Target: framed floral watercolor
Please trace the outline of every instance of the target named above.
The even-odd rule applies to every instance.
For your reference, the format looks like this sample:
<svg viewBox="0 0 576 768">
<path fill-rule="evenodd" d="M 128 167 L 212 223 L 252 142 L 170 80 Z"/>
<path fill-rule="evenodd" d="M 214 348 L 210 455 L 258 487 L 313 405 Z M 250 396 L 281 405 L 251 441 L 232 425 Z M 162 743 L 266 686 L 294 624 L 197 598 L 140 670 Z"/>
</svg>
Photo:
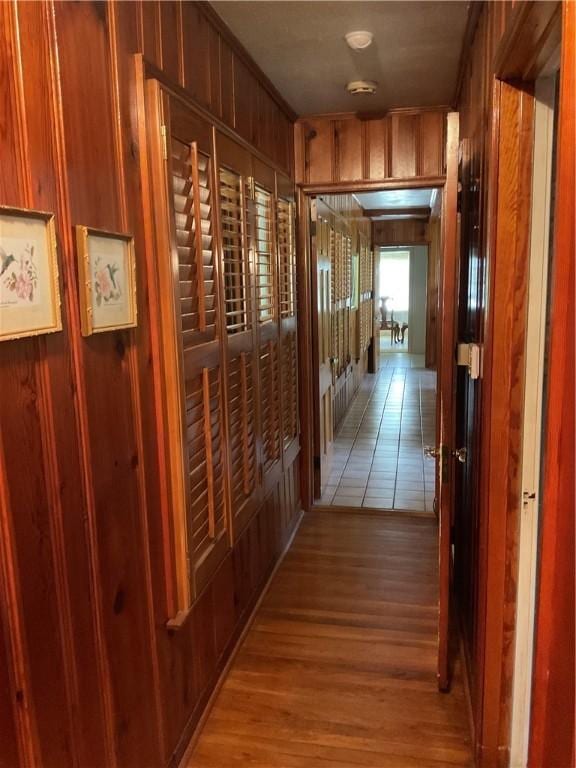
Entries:
<svg viewBox="0 0 576 768">
<path fill-rule="evenodd" d="M 86 336 L 96 333 L 133 327 L 137 322 L 134 242 L 132 236 L 92 229 L 78 224 L 76 231 L 79 269 L 82 334 Z"/>
<path fill-rule="evenodd" d="M 0 341 L 4 341 L 62 330 L 56 239 L 55 234 L 54 215 L 50 213 L 0 206 Z"/>
</svg>

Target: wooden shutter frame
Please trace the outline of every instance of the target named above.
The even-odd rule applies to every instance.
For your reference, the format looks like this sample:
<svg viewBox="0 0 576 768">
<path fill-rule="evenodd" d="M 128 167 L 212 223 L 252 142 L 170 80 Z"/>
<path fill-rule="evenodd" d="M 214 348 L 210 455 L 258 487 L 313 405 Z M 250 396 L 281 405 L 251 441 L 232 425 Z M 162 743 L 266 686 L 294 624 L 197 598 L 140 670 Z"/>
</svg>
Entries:
<svg viewBox="0 0 576 768">
<path fill-rule="evenodd" d="M 233 471 L 232 447 L 230 438 L 231 418 L 229 396 L 229 380 L 232 361 L 238 359 L 249 359 L 254 391 L 255 409 L 254 415 L 255 471 L 254 487 L 239 509 L 234 508 L 231 481 L 228 490 L 231 522 L 231 535 L 233 543 L 238 538 L 263 502 L 264 495 L 260 473 L 261 459 L 261 431 L 258 401 L 259 397 L 258 374 L 256 299 L 254 289 L 254 247 L 250 229 L 251 201 L 246 194 L 253 184 L 252 157 L 248 151 L 227 136 L 215 130 L 215 169 L 218 200 L 220 200 L 220 169 L 223 168 L 237 175 L 240 179 L 242 206 L 242 234 L 243 252 L 246 268 L 246 294 L 250 321 L 248 329 L 230 335 L 227 330 L 225 318 L 223 312 L 223 340 L 225 352 L 226 387 L 225 408 L 228 459 L 231 476 Z M 218 246 L 219 260 L 223 265 L 224 253 L 220 204 L 217 208 L 218 226 Z"/>
<path fill-rule="evenodd" d="M 177 629 L 184 623 L 194 602 L 220 563 L 230 545 L 230 530 L 227 494 L 227 457 L 223 449 L 226 441 L 225 422 L 223 410 L 224 372 L 221 349 L 222 339 L 221 325 L 222 315 L 219 264 L 217 256 L 218 224 L 215 202 L 215 168 L 213 128 L 155 80 L 149 79 L 146 83 L 146 108 L 149 133 L 149 153 L 154 203 L 153 207 L 155 266 L 159 286 L 158 297 L 160 325 L 160 364 L 157 378 L 161 394 L 159 407 L 162 417 L 161 463 L 165 466 L 168 503 L 164 509 L 163 521 L 168 627 Z M 177 247 L 171 151 L 172 109 L 194 123 L 195 141 L 187 141 L 193 156 L 191 161 L 198 284 L 204 281 L 198 169 L 196 161 L 198 149 L 209 158 L 208 174 L 210 190 L 211 242 L 215 308 L 216 313 L 214 338 L 208 341 L 200 340 L 185 351 L 178 305 L 180 269 Z M 218 368 L 217 378 L 221 412 L 218 417 L 218 427 L 222 448 L 220 472 L 224 495 L 222 529 L 208 548 L 191 564 L 191 501 L 189 487 L 189 452 L 187 438 L 185 381 L 193 375 L 202 378 L 204 398 L 207 371 Z M 207 477 L 213 469 L 208 467 L 209 449 L 206 445 Z M 203 399 L 204 427 L 206 431 L 206 403 Z M 170 253 L 169 263 L 162 257 Z"/>
</svg>

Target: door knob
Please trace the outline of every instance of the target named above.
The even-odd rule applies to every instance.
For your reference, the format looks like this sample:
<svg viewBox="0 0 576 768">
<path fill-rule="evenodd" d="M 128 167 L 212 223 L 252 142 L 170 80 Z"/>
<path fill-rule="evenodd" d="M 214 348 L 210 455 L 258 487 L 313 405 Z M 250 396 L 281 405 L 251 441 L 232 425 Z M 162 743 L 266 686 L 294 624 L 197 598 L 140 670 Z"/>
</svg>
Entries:
<svg viewBox="0 0 576 768">
<path fill-rule="evenodd" d="M 461 447 L 463 448 L 456 449 L 452 451 L 452 455 L 462 464 L 466 463 L 467 457 L 467 447 Z"/>
<path fill-rule="evenodd" d="M 424 446 L 424 456 L 427 458 L 434 459 L 440 456 L 440 449 L 434 446 L 428 446 Z"/>
</svg>

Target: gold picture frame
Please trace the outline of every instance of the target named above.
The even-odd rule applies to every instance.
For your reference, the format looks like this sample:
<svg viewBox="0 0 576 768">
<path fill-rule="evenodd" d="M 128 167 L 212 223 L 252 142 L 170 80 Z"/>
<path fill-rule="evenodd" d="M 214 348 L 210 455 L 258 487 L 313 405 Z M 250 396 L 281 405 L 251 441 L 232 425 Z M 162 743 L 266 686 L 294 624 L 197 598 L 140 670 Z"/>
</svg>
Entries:
<svg viewBox="0 0 576 768">
<path fill-rule="evenodd" d="M 83 335 L 88 336 L 93 334 L 133 327 L 137 326 L 137 308 L 134 239 L 131 235 L 100 230 L 77 224 L 76 230 L 80 291 L 81 329 Z"/>
<path fill-rule="evenodd" d="M 4 206 L 0 206 L 0 342 L 62 331 L 62 326 L 58 263 L 54 213 Z"/>
</svg>

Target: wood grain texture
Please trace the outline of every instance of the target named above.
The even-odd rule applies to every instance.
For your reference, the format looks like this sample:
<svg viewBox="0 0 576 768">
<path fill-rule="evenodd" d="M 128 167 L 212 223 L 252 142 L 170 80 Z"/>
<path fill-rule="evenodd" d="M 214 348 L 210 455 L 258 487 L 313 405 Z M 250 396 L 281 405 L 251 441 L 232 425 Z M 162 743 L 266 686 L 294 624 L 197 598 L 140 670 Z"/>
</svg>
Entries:
<svg viewBox="0 0 576 768">
<path fill-rule="evenodd" d="M 1 344 L 0 523 L 0 612 L 2 616 L 0 682 L 7 691 L 0 706 L 1 766 L 161 766 L 177 760 L 266 578 L 299 517 L 298 441 L 293 441 L 280 472 L 246 528 L 205 589 L 183 632 L 167 632 L 166 555 L 161 544 L 167 501 L 162 467 L 157 384 L 159 354 L 156 271 L 147 158 L 148 135 L 143 112 L 143 71 L 133 55 L 141 51 L 175 90 L 186 86 L 186 64 L 182 12 L 190 3 L 4 3 L 0 9 L 0 97 L 6 118 L 0 137 L 2 152 L 0 203 L 53 211 L 56 215 L 64 332 L 46 337 Z M 139 325 L 133 330 L 83 339 L 80 332 L 73 225 L 80 224 L 134 234 L 137 263 Z M 205 12 L 200 37 L 207 35 L 208 74 L 195 86 L 206 110 L 234 129 L 234 111 L 245 109 L 242 94 L 233 102 L 234 57 L 246 58 Z M 249 101 L 259 133 L 249 135 L 259 156 L 291 173 L 292 119 L 251 64 Z"/>
<path fill-rule="evenodd" d="M 469 448 L 470 463 L 456 521 L 456 558 L 465 653 L 468 660 L 475 721 L 477 759 L 480 766 L 500 766 L 508 760 L 517 560 L 517 531 L 520 503 L 521 404 L 524 371 L 523 352 L 524 346 L 532 136 L 532 80 L 539 72 L 546 56 L 558 41 L 555 3 L 508 3 L 486 4 L 481 11 L 465 63 L 459 100 L 465 169 L 462 199 L 462 253 L 467 255 L 462 269 L 460 326 L 463 340 L 483 343 L 483 375 L 477 383 L 465 382 L 460 438 Z M 525 77 L 527 81 L 500 82 L 494 75 Z"/>
<path fill-rule="evenodd" d="M 347 182 L 442 178 L 445 172 L 445 136 L 446 108 L 416 110 L 392 110 L 383 118 L 362 119 L 354 114 L 313 116 L 300 118 L 296 124 L 295 140 L 296 180 L 300 183 L 324 184 L 338 182 Z"/>
<path fill-rule="evenodd" d="M 189 768 L 254 765 L 263 768 L 363 765 L 378 768 L 432 768 L 473 765 L 461 680 L 457 674 L 451 694 L 436 691 L 437 533 L 435 522 L 387 517 L 367 517 L 317 512 L 306 518 L 272 583 L 217 698 L 193 753 L 183 763 Z"/>
<path fill-rule="evenodd" d="M 563 3 L 563 33 L 558 128 L 555 223 L 550 316 L 552 323 L 547 373 L 547 423 L 544 450 L 541 556 L 533 688 L 532 727 L 529 752 L 529 767 L 536 768 L 549 761 L 550 765 L 573 765 L 575 744 L 574 721 L 574 676 L 575 654 L 574 621 L 575 602 L 574 587 L 574 477 L 575 455 L 574 439 L 575 419 L 574 384 L 575 380 L 574 339 L 575 315 L 574 302 L 576 233 L 573 213 L 576 205 L 575 166 L 576 127 L 574 113 L 576 92 L 576 8 L 573 3 Z"/>
</svg>

